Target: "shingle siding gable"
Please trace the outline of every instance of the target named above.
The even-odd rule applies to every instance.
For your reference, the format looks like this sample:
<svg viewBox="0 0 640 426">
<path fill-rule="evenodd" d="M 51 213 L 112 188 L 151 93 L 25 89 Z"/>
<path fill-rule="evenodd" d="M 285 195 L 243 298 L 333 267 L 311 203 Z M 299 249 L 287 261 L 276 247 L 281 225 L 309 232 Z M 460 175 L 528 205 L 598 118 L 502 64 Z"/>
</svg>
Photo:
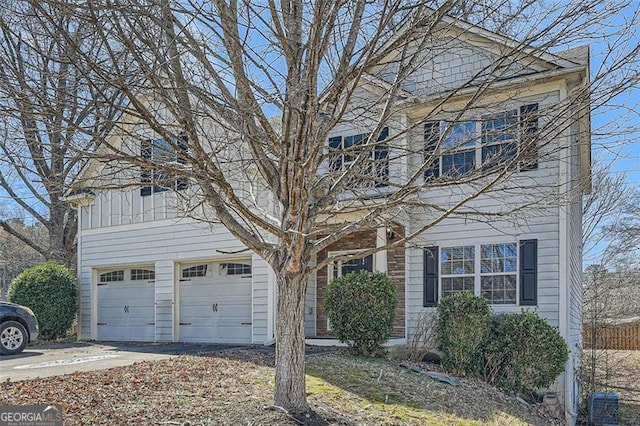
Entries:
<svg viewBox="0 0 640 426">
<path fill-rule="evenodd" d="M 504 61 L 504 66 L 497 70 L 495 69 L 504 57 L 488 50 L 473 45 L 456 38 L 449 37 L 433 41 L 431 47 L 415 52 L 419 56 L 414 70 L 403 83 L 403 89 L 415 95 L 431 95 L 465 87 L 475 86 L 489 79 L 507 79 L 536 72 L 534 69 L 509 58 Z M 392 82 L 399 67 L 394 60 L 377 72 L 377 76 L 388 82 Z"/>
</svg>

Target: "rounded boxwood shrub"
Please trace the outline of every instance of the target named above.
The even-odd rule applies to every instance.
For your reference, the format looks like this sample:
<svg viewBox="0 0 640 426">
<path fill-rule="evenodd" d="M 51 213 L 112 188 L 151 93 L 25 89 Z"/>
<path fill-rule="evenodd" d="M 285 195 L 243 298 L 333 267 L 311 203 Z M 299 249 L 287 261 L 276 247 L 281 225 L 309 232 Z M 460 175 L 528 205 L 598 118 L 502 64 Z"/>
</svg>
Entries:
<svg viewBox="0 0 640 426">
<path fill-rule="evenodd" d="M 469 292 L 460 292 L 442 298 L 437 307 L 438 313 L 438 337 L 443 354 L 442 363 L 443 367 L 452 373 L 458 375 L 476 375 L 482 373 L 483 349 L 488 334 L 491 321 L 491 310 L 485 299 L 474 295 Z"/>
<path fill-rule="evenodd" d="M 327 287 L 324 302 L 324 306 L 334 334 L 340 341 L 349 345 L 353 353 L 358 355 L 377 356 L 383 354 L 383 345 L 391 336 L 397 303 L 396 286 L 384 273 L 371 273 L 364 270 L 359 273 L 350 273 L 332 280 Z"/>
<path fill-rule="evenodd" d="M 52 263 L 46 263 L 25 270 L 11 282 L 6 300 L 31 308 L 38 319 L 40 332 L 39 338 L 45 340 L 54 339 L 64 337 L 74 321 L 78 307 L 78 288 L 75 278 L 68 269 L 63 266 Z"/>
<path fill-rule="evenodd" d="M 527 397 L 533 396 L 538 389 L 546 388 L 552 384 L 558 375 L 563 372 L 568 358 L 568 350 L 566 342 L 560 335 L 557 330 L 533 312 L 524 311 L 520 313 L 511 313 L 495 316 L 492 323 L 489 339 L 485 354 L 485 376 L 487 381 L 506 391 L 515 393 Z"/>
</svg>

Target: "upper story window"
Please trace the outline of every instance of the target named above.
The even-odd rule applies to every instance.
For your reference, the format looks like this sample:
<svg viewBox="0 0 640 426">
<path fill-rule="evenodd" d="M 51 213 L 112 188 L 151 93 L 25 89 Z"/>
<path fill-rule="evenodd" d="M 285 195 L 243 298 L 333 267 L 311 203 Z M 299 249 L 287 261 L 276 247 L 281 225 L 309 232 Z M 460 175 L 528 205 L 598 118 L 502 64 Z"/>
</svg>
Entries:
<svg viewBox="0 0 640 426">
<path fill-rule="evenodd" d="M 188 187 L 188 180 L 183 178 L 176 178 L 173 174 L 162 169 L 162 165 L 181 164 L 185 164 L 187 160 L 179 153 L 187 151 L 188 147 L 187 143 L 188 141 L 187 136 L 183 134 L 176 140 L 170 142 L 165 139 L 143 140 L 141 144 L 141 154 L 142 158 L 158 166 L 158 168 L 142 168 L 141 173 L 141 182 L 151 184 L 141 188 L 141 195 L 144 196 L 170 189 L 181 190 Z"/>
<path fill-rule="evenodd" d="M 351 169 L 353 173 L 346 187 L 351 188 L 369 188 L 384 187 L 388 185 L 389 173 L 389 149 L 387 144 L 378 143 L 372 149 L 362 146 L 368 142 L 369 137 L 368 133 L 343 136 L 338 136 L 329 138 L 329 149 L 330 157 L 329 170 L 332 172 L 339 172 Z M 381 132 L 376 142 L 384 141 L 388 137 L 389 133 L 388 127 L 385 127 Z M 365 160 L 358 163 L 358 158 L 365 149 L 370 150 L 370 152 Z"/>
<path fill-rule="evenodd" d="M 535 134 L 538 129 L 538 104 L 530 104 L 511 110 L 485 116 L 481 119 L 455 122 L 441 121 L 426 122 L 424 129 L 424 160 L 429 164 L 424 173 L 426 181 L 440 177 L 454 177 L 467 175 L 477 169 L 485 170 L 507 165 L 517 167 L 521 170 L 537 169 L 537 147 L 535 143 Z M 516 158 L 520 159 L 519 163 L 513 162 Z"/>
</svg>

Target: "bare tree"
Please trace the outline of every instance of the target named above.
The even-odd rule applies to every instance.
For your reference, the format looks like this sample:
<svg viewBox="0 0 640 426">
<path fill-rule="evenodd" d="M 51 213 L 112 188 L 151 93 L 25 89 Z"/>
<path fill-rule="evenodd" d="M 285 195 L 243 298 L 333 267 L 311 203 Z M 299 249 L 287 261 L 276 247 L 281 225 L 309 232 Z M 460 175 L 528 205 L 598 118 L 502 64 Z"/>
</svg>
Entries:
<svg viewBox="0 0 640 426">
<path fill-rule="evenodd" d="M 585 401 L 595 392 L 609 390 L 620 392 L 622 405 L 633 399 L 632 393 L 637 391 L 636 382 L 628 367 L 632 362 L 632 331 L 640 316 L 640 275 L 638 271 L 638 251 L 640 243 L 634 230 L 638 223 L 638 210 L 640 206 L 640 194 L 636 188 L 628 183 L 626 174 L 611 171 L 614 162 L 608 164 L 600 159 L 593 163 L 593 190 L 583 201 L 583 256 L 591 265 L 587 267 L 583 276 L 584 293 L 582 307 L 583 326 L 582 395 Z"/>
<path fill-rule="evenodd" d="M 498 154 L 490 166 L 470 172 L 452 166 L 450 175 L 438 178 L 431 172 L 452 126 L 443 134 L 424 134 L 425 122 L 435 119 L 449 100 L 461 100 L 459 109 L 445 112 L 451 124 L 501 106 L 502 101 L 491 104 L 481 100 L 514 75 L 516 61 L 534 52 L 604 33 L 597 23 L 618 13 L 622 5 L 575 1 L 552 5 L 534 17 L 500 57 L 456 87 L 434 87 L 431 93 L 411 93 L 411 73 L 448 49 L 447 30 L 459 23 L 446 16 L 459 2 L 449 1 L 430 9 L 425 2 L 391 1 L 367 2 L 288 1 L 259 3 L 247 1 L 178 2 L 148 1 L 32 2 L 39 18 L 63 35 L 77 62 L 88 68 L 97 87 L 107 84 L 126 94 L 129 103 L 114 139 L 100 138 L 101 145 L 94 155 L 106 165 L 101 177 L 77 184 L 101 187 L 145 184 L 172 186 L 183 179 L 193 182 L 181 203 L 183 210 L 197 219 L 221 223 L 242 243 L 267 261 L 277 277 L 276 364 L 275 404 L 296 412 L 307 410 L 304 375 L 304 301 L 308 278 L 335 260 L 358 259 L 387 248 L 402 245 L 451 215 L 475 221 L 516 216 L 528 206 L 550 207 L 564 200 L 559 187 L 515 178 L 518 169 L 531 166 L 537 155 L 559 156 L 550 143 L 588 113 L 589 100 L 597 106 L 631 85 L 626 79 L 607 79 L 616 71 L 632 69 L 637 52 L 632 51 L 596 71 L 592 86 L 578 84 L 568 100 L 541 113 L 535 110 L 526 111 L 526 122 L 541 122 L 538 131 L 528 133 L 516 155 Z M 358 231 L 394 226 L 418 214 L 431 218 L 427 223 L 376 248 L 313 261 L 328 246 Z M 57 14 L 72 14 L 105 44 L 105 55 L 98 61 L 88 56 L 70 31 L 56 23 Z M 146 155 L 138 125 L 143 123 L 166 142 L 161 151 L 174 161 L 154 161 L 153 154 Z M 351 143 L 326 143 L 335 126 L 370 130 Z M 527 193 L 524 202 L 490 209 L 473 203 L 480 196 L 500 198 Z M 408 176 L 395 175 L 389 164 L 402 162 L 419 164 Z M 428 101 L 431 107 L 415 110 L 410 121 L 402 111 L 408 105 Z M 434 203 L 429 195 L 438 190 L 449 191 L 446 201 Z M 405 141 L 424 136 L 427 147 L 418 149 Z M 515 123 L 512 132 L 523 131 Z M 373 88 L 364 95 L 362 86 Z"/>
<path fill-rule="evenodd" d="M 615 262 L 623 260 L 627 255 L 640 248 L 640 217 L 637 212 L 640 211 L 640 192 L 633 186 L 627 183 L 627 175 L 623 173 L 610 173 L 611 164 L 606 162 L 602 159 L 596 159 L 592 165 L 593 184 L 591 193 L 583 200 L 583 256 L 588 263 L 597 263 L 605 267 L 613 267 Z"/>
<path fill-rule="evenodd" d="M 92 149 L 93 143 L 111 130 L 113 116 L 118 111 L 119 99 L 113 89 L 87 84 L 90 74 L 86 74 L 87 70 L 78 68 L 77 56 L 70 43 L 82 49 L 83 55 L 98 60 L 102 48 L 79 23 L 68 16 L 56 15 L 56 25 L 66 30 L 66 36 L 61 36 L 35 17 L 37 11 L 26 3 L 17 1 L 4 2 L 0 15 L 0 153 L 0 196 L 10 201 L 3 204 L 5 216 L 0 216 L 0 227 L 7 233 L 28 245 L 46 259 L 52 260 L 74 269 L 76 224 L 75 211 L 61 199 L 86 159 L 85 152 Z M 49 238 L 35 239 L 11 217 L 22 217 L 41 223 Z"/>
<path fill-rule="evenodd" d="M 34 266 L 43 261 L 43 257 L 37 252 L 30 247 L 19 240 L 0 229 L 0 300 L 5 300 L 10 282 L 20 273 L 27 268 Z M 41 239 L 46 239 L 43 227 L 38 224 L 30 225 L 26 225 L 21 219 L 11 219 L 10 222 L 12 226 L 23 234 L 28 236 L 32 240 L 37 241 Z"/>
</svg>

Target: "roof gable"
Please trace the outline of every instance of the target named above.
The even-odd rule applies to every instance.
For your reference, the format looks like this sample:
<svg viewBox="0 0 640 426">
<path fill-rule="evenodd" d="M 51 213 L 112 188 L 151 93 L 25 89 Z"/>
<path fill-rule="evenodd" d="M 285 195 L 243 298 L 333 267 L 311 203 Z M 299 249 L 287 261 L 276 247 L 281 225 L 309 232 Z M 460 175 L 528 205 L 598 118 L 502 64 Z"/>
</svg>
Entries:
<svg viewBox="0 0 640 426">
<path fill-rule="evenodd" d="M 467 87 L 474 87 L 489 81 L 502 81 L 552 70 L 578 67 L 584 65 L 576 55 L 555 55 L 532 47 L 455 18 L 444 16 L 435 24 L 426 20 L 424 26 L 430 28 L 422 34 L 407 34 L 410 23 L 401 26 L 398 32 L 380 50 L 391 50 L 379 63 L 371 68 L 369 72 L 384 81 L 391 83 L 397 74 L 401 63 L 407 64 L 411 59 L 411 70 L 403 82 L 402 89 L 415 95 L 430 95 Z M 409 52 L 401 52 L 406 47 Z"/>
</svg>

